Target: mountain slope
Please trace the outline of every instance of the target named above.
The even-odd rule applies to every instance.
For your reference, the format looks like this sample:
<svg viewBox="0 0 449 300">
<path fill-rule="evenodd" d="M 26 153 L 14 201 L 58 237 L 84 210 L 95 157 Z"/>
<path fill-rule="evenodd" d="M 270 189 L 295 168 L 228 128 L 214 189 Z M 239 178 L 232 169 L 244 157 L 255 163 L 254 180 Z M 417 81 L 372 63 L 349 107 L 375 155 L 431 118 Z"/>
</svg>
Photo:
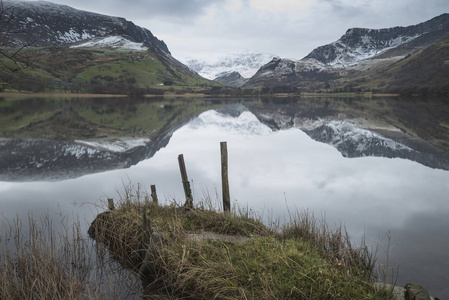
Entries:
<svg viewBox="0 0 449 300">
<path fill-rule="evenodd" d="M 86 93 L 141 94 L 162 94 L 169 88 L 183 89 L 193 87 L 202 88 L 208 86 L 218 85 L 218 83 L 204 79 L 171 57 L 151 49 L 144 51 L 128 51 L 109 49 L 91 48 L 46 47 L 25 49 L 21 54 L 36 57 L 32 68 L 24 71 L 20 80 L 12 84 L 13 87 L 23 91 L 40 92 L 51 92 L 56 91 L 77 93 L 81 92 Z"/>
<path fill-rule="evenodd" d="M 384 89 L 390 92 L 406 94 L 414 94 L 412 93 L 426 94 L 430 91 L 445 94 L 449 94 L 449 83 L 448 79 L 449 73 L 449 36 L 435 44 L 424 49 L 418 51 L 393 64 L 384 70 L 366 77 L 362 80 L 357 80 L 352 84 L 358 88 L 369 89 Z"/>
<path fill-rule="evenodd" d="M 13 82 L 12 87 L 23 91 L 42 92 L 64 91 L 77 92 L 135 94 L 155 93 L 162 94 L 165 85 L 177 88 L 214 86 L 219 84 L 202 78 L 180 62 L 172 57 L 165 43 L 156 38 L 148 29 L 142 28 L 122 18 L 103 15 L 79 10 L 66 6 L 43 1 L 16 1 L 6 0 L 4 13 L 14 15 L 12 27 L 7 36 L 9 45 L 20 47 L 29 40 L 33 41 L 32 46 L 21 50 L 20 56 L 30 58 L 33 62 L 32 67 L 19 74 L 0 73 L 0 81 Z M 3 56 L 0 61 L 3 65 L 9 63 Z"/>
<path fill-rule="evenodd" d="M 164 42 L 157 39 L 148 29 L 142 28 L 123 18 L 108 16 L 90 12 L 75 9 L 71 7 L 43 1 L 11 1 L 6 0 L 3 4 L 9 13 L 14 13 L 12 32 L 17 32 L 9 36 L 11 45 L 19 46 L 29 39 L 33 41 L 33 46 L 63 46 L 96 38 L 112 35 L 126 36 L 131 41 L 144 44 L 145 46 L 164 53 L 170 54 L 168 48 Z"/>
</svg>

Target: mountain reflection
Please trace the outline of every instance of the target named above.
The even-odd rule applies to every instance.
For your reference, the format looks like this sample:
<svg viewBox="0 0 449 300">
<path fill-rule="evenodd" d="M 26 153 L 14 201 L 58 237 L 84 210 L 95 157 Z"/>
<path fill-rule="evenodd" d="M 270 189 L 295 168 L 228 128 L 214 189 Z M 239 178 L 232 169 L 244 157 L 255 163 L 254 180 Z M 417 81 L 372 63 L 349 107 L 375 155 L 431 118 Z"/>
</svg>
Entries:
<svg viewBox="0 0 449 300">
<path fill-rule="evenodd" d="M 7 101 L 0 111 L 5 126 L 2 133 L 6 139 L 0 140 L 0 180 L 9 181 L 60 180 L 78 177 L 87 174 L 129 167 L 149 158 L 168 144 L 173 132 L 190 122 L 191 126 L 202 127 L 197 115 L 211 109 L 235 119 L 221 126 L 237 126 L 247 134 L 253 134 L 254 122 L 263 124 L 274 130 L 301 129 L 314 140 L 332 145 L 341 152 L 344 157 L 357 157 L 372 156 L 410 159 L 432 168 L 449 169 L 449 154 L 443 149 L 449 130 L 442 128 L 445 103 L 440 101 L 414 102 L 393 98 L 367 99 L 313 98 L 229 99 L 195 99 L 175 100 L 119 98 L 101 99 L 30 99 Z M 118 143 L 129 142 L 130 146 L 117 149 L 108 146 Z M 408 125 L 411 121 L 415 132 L 411 135 Z M 412 113 L 418 112 L 430 119 L 420 118 Z M 418 133 L 427 137 L 429 141 L 419 138 Z M 132 146 L 132 141 L 141 141 L 138 145 Z M 243 112 L 247 118 L 239 118 Z M 216 119 L 208 122 L 224 121 Z"/>
</svg>

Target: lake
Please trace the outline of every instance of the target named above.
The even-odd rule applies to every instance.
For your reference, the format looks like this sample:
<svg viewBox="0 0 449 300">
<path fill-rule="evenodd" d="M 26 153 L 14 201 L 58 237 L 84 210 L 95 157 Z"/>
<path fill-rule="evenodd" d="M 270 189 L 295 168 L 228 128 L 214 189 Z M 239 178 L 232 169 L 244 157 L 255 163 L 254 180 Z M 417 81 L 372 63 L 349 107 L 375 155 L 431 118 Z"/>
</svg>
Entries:
<svg viewBox="0 0 449 300">
<path fill-rule="evenodd" d="M 183 153 L 195 202 L 209 197 L 219 207 L 221 199 L 220 142 L 227 141 L 231 205 L 258 215 L 267 223 L 288 221 L 290 213 L 307 210 L 331 226 L 344 226 L 356 245 L 364 238 L 367 244 L 377 249 L 380 259 L 390 258 L 389 265 L 394 271 L 399 264 L 398 285 L 415 282 L 425 286 L 432 295 L 443 299 L 449 297 L 449 217 L 449 153 L 449 107 L 444 99 L 404 99 L 383 97 L 366 99 L 321 97 L 314 98 L 214 99 L 189 99 L 175 100 L 140 98 L 104 99 L 46 98 L 0 99 L 0 113 L 3 138 L 0 142 L 0 198 L 2 215 L 7 218 L 27 218 L 29 211 L 35 216 L 46 213 L 57 219 L 61 213 L 80 216 L 85 231 L 98 212 L 106 209 L 106 198 L 119 198 L 126 186 L 147 190 L 155 183 L 160 201 L 167 203 L 171 201 L 184 202 L 184 197 L 177 157 Z"/>
</svg>

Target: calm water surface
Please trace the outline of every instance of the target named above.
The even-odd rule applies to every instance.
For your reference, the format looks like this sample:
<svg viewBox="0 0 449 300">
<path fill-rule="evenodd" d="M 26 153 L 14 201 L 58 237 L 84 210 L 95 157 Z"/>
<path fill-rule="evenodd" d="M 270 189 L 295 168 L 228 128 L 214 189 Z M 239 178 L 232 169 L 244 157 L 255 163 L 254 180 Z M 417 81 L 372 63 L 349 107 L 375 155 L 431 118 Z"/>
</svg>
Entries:
<svg viewBox="0 0 449 300">
<path fill-rule="evenodd" d="M 203 113 L 175 131 L 166 147 L 160 149 L 154 156 L 126 169 L 109 171 L 56 182 L 0 182 L 1 213 L 6 217 L 26 218 L 29 212 L 36 216 L 47 212 L 57 220 L 60 212 L 79 215 L 86 229 L 97 213 L 105 209 L 103 204 L 108 197 L 119 198 L 125 184 L 148 189 L 151 183 L 157 186 L 159 199 L 182 201 L 184 197 L 177 159 L 183 153 L 196 202 L 208 194 L 215 201 L 219 202 L 221 191 L 220 168 L 220 141 L 228 141 L 229 175 L 232 204 L 248 208 L 269 222 L 275 219 L 281 222 L 288 220 L 290 212 L 308 210 L 319 218 L 324 217 L 329 225 L 344 225 L 356 245 L 365 237 L 367 245 L 380 245 L 379 256 L 384 257 L 390 252 L 390 267 L 394 268 L 399 265 L 398 286 L 412 281 L 424 285 L 433 295 L 442 298 L 449 297 L 449 217 L 449 171 L 430 168 L 416 162 L 397 158 L 392 159 L 375 157 L 345 158 L 332 146 L 315 141 L 302 131 L 296 128 L 274 131 L 259 121 L 254 114 L 248 111 L 232 116 L 211 110 Z M 386 249 L 389 235 L 391 239 L 391 249 Z"/>
</svg>

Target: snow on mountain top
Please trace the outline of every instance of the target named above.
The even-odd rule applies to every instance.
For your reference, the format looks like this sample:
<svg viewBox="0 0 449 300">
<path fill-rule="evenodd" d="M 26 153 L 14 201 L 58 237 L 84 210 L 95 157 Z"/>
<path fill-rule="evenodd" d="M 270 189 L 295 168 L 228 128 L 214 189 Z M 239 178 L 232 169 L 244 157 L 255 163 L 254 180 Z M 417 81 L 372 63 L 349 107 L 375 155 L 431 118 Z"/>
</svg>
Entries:
<svg viewBox="0 0 449 300">
<path fill-rule="evenodd" d="M 304 58 L 308 59 L 314 59 L 324 64 L 329 68 L 339 69 L 353 66 L 364 60 L 370 59 L 397 47 L 410 42 L 424 35 L 431 33 L 442 32 L 449 28 L 449 15 L 444 14 L 428 21 L 415 25 L 404 27 L 396 27 L 380 29 L 356 28 L 349 28 L 341 38 L 334 42 L 326 45 L 321 46 L 315 49 Z"/>
<path fill-rule="evenodd" d="M 257 53 L 246 50 L 245 51 L 230 53 L 218 53 L 205 57 L 198 58 L 188 57 L 181 59 L 180 60 L 191 69 L 204 77 L 212 80 L 223 74 L 234 71 L 240 73 L 245 78 L 251 78 L 259 69 L 261 67 L 270 61 L 276 55 L 264 53 Z"/>
<path fill-rule="evenodd" d="M 77 45 L 71 46 L 71 48 L 108 48 L 128 50 L 142 51 L 146 51 L 148 48 L 143 45 L 143 43 L 137 43 L 125 38 L 121 36 L 108 36 L 106 37 L 95 38 Z"/>
<path fill-rule="evenodd" d="M 378 46 L 379 42 L 373 39 L 371 36 L 366 35 L 361 37 L 361 42 L 356 48 L 352 48 L 346 44 L 339 41 L 332 43 L 336 50 L 337 56 L 333 61 L 328 64 L 332 67 L 339 68 L 345 68 L 351 66 L 356 65 L 362 61 L 372 58 L 385 52 L 389 50 L 399 46 L 412 40 L 420 36 L 419 35 L 409 36 L 400 36 L 392 38 L 388 40 L 383 41 L 382 46 Z"/>
</svg>

